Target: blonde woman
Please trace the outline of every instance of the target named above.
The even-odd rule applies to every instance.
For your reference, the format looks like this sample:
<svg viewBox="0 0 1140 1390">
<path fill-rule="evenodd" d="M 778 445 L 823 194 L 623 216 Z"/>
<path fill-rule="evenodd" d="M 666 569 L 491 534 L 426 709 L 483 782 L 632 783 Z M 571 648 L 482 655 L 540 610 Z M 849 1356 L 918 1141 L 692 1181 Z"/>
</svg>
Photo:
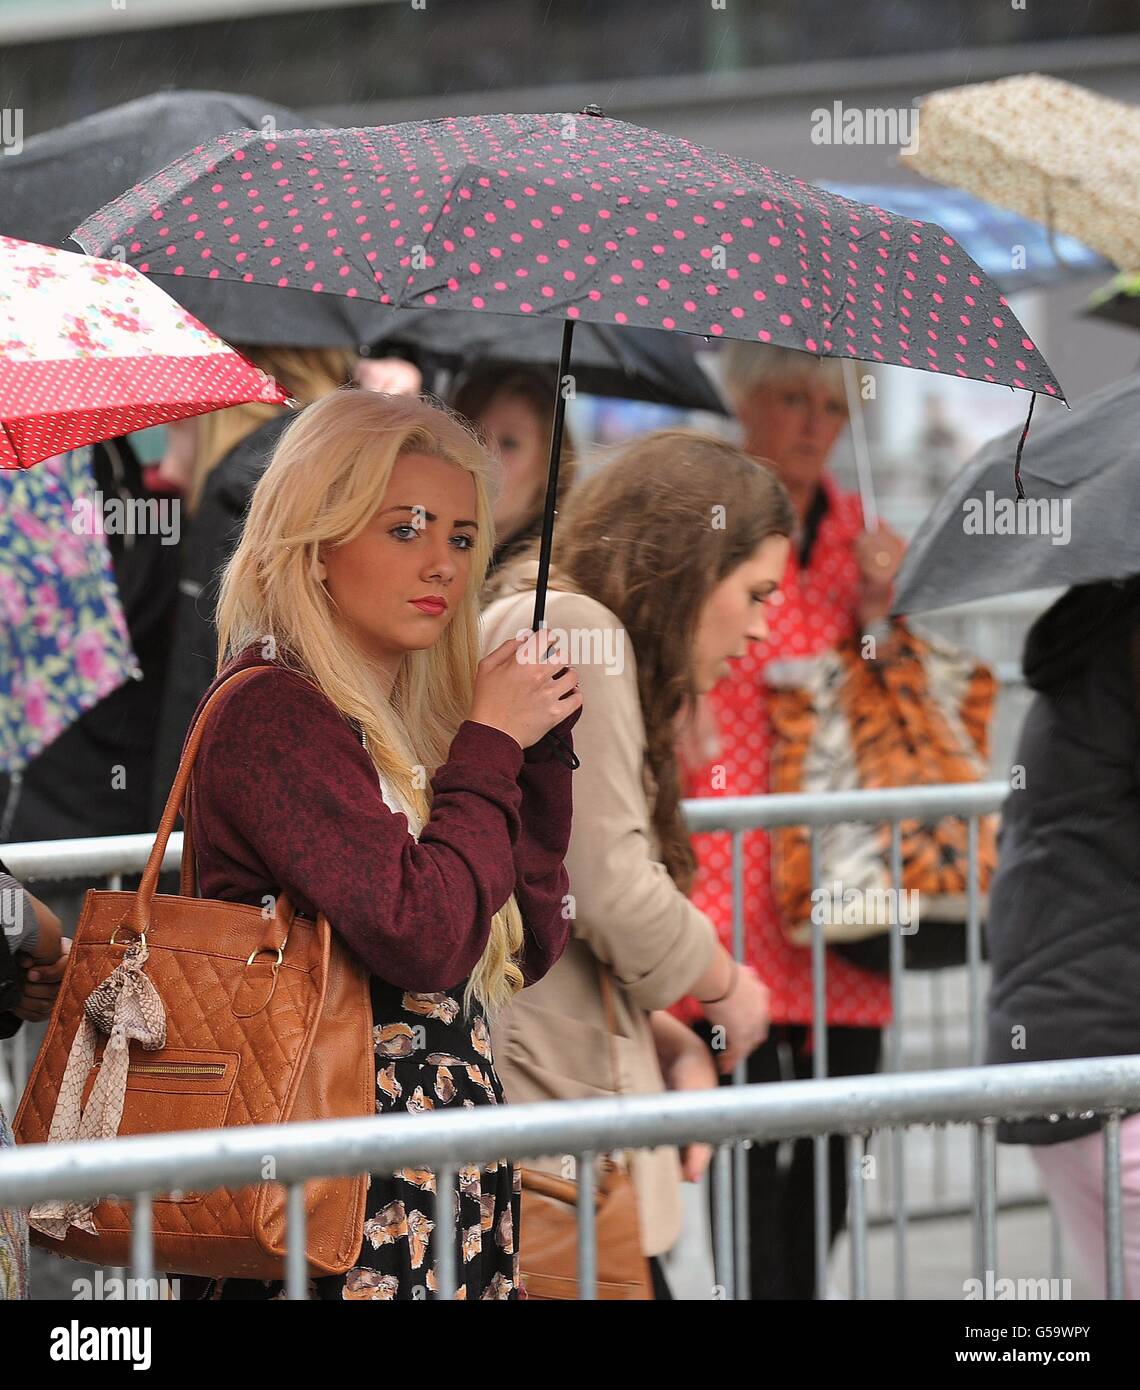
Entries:
<svg viewBox="0 0 1140 1390">
<path fill-rule="evenodd" d="M 492 1051 L 487 1017 L 548 971 L 566 945 L 564 851 L 570 828 L 570 772 L 549 754 L 548 730 L 566 736 L 581 706 L 575 672 L 507 640 L 480 663 L 477 598 L 493 540 L 486 483 L 487 457 L 462 423 L 420 401 L 349 389 L 309 406 L 290 428 L 255 490 L 243 536 L 222 580 L 218 614 L 222 677 L 248 665 L 271 664 L 276 671 L 223 697 L 200 746 L 192 811 L 203 895 L 252 903 L 286 890 L 303 915 L 323 913 L 371 973 L 379 1112 L 422 1112 L 502 1102 Z M 439 1239 L 456 1241 L 461 1298 L 518 1298 L 519 1184 L 511 1164 L 461 1167 L 458 1219 L 436 1211 L 433 1173 L 422 1168 L 372 1176 L 359 1263 L 346 1275 L 314 1280 L 319 1298 L 392 1300 L 432 1296 Z M 281 1286 L 226 1279 L 202 1296 L 275 1297 Z"/>
<path fill-rule="evenodd" d="M 297 418 L 294 411 L 275 405 L 248 403 L 176 424 L 165 464 L 169 467 L 172 449 L 182 457 L 174 466 L 182 482 L 184 534 L 179 550 L 179 592 L 162 693 L 154 755 L 150 824 L 157 827 L 176 769 L 189 720 L 217 667 L 216 612 L 219 576 L 235 547 L 255 486 L 286 429 Z M 278 382 L 291 398 L 306 407 L 350 382 L 356 358 L 346 350 L 245 345 L 241 350 L 255 366 Z"/>
</svg>

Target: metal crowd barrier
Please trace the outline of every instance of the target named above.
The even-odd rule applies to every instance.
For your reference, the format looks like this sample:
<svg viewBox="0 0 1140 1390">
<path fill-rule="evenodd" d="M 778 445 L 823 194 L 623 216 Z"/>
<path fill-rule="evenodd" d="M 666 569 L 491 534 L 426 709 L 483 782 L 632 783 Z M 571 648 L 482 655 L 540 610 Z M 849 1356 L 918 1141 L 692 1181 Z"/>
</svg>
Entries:
<svg viewBox="0 0 1140 1390">
<path fill-rule="evenodd" d="M 891 888 L 900 888 L 902 820 L 934 821 L 949 816 L 967 819 L 969 860 L 966 935 L 969 1059 L 975 1066 L 982 1062 L 984 1013 L 980 907 L 978 887 L 978 817 L 999 810 L 1010 788 L 1003 782 L 983 783 L 836 793 L 700 799 L 682 803 L 690 830 L 732 834 L 734 945 L 738 960 L 744 952 L 743 838 L 749 831 L 793 825 L 814 829 L 839 823 L 888 824 L 891 830 Z M 30 883 L 64 879 L 107 879 L 109 888 L 121 887 L 121 875 L 141 871 L 152 844 L 149 834 L 8 845 L 3 854 L 13 874 Z M 747 1150 L 744 1141 L 720 1146 L 713 1168 L 714 1236 L 719 1283 L 731 1282 L 719 1272 L 731 1266 L 739 1296 L 748 1298 Z M 891 1129 L 891 1221 L 894 1226 L 895 1297 L 906 1297 L 907 1211 L 903 1130 Z M 816 1289 L 825 1289 L 829 1254 L 828 1130 L 811 1131 L 815 1144 Z M 901 1081 L 904 959 L 900 923 L 890 933 L 890 980 L 893 1022 L 887 1033 L 885 1065 L 889 1081 Z M 992 1129 L 975 1125 L 972 1200 L 975 1253 L 986 1248 L 985 1202 L 993 1177 Z M 822 924 L 815 923 L 812 942 L 813 1015 L 817 1026 L 824 1019 L 827 958 Z M 813 1086 L 828 1077 L 826 1028 L 814 1028 Z M 27 1067 L 19 1038 L 8 1049 L 13 1091 L 21 1091 Z M 181 850 L 181 835 L 171 836 L 163 868 L 177 869 Z M 819 881 L 818 846 L 812 833 L 812 878 Z M 737 1086 L 745 1086 L 746 1074 L 743 1063 L 732 1078 Z M 1054 1274 L 1060 1243 L 1054 1226 Z M 945 1169 L 944 1150 L 939 1149 L 935 1167 Z M 954 1214 L 935 1205 L 927 1215 Z M 853 1187 L 850 1199 L 862 1198 L 861 1188 Z M 4 1098 L 0 1065 L 0 1101 Z"/>
<path fill-rule="evenodd" d="M 636 1097 L 492 1107 L 422 1116 L 391 1116 L 136 1137 L 119 1140 L 17 1148 L 0 1153 L 0 1205 L 26 1207 L 43 1198 L 95 1199 L 110 1194 L 133 1196 L 132 1274 L 144 1291 L 154 1283 L 153 1201 L 168 1192 L 261 1184 L 266 1156 L 272 1156 L 276 1181 L 287 1188 L 286 1293 L 289 1299 L 306 1299 L 304 1182 L 310 1178 L 428 1166 L 436 1172 L 436 1214 L 455 1210 L 454 1194 L 459 1165 L 558 1154 L 573 1155 L 581 1189 L 577 1207 L 580 1298 L 595 1298 L 598 1263 L 593 1160 L 598 1153 L 704 1140 L 718 1146 L 832 1133 L 846 1134 L 852 1183 L 850 1255 L 854 1298 L 868 1296 L 866 1212 L 861 1197 L 860 1161 L 869 1133 L 930 1122 L 980 1124 L 991 1175 L 996 1115 L 1023 1118 L 1047 1112 L 1093 1112 L 1105 1116 L 1106 1288 L 1112 1300 L 1125 1295 L 1119 1178 L 1121 1113 L 1140 1108 L 1140 1057 L 1021 1064 L 737 1087 Z M 998 1265 L 994 1183 L 988 1180 L 983 1191 L 983 1239 L 974 1259 L 982 1296 L 993 1297 Z M 453 1298 L 457 1285 L 456 1239 L 441 1241 L 436 1269 L 439 1297 Z M 734 1277 L 731 1231 L 718 1230 L 726 1299 L 742 1297 L 741 1281 Z"/>
<path fill-rule="evenodd" d="M 820 879 L 817 828 L 841 823 L 888 824 L 891 830 L 890 889 L 901 888 L 901 823 L 905 820 L 935 821 L 947 817 L 965 817 L 968 827 L 968 869 L 966 937 L 969 1009 L 969 1061 L 981 1065 L 984 1049 L 981 923 L 978 878 L 978 817 L 999 810 L 1010 790 L 1005 782 L 980 783 L 812 794 L 772 794 L 758 797 L 697 799 L 682 803 L 687 823 L 692 833 L 728 832 L 732 834 L 733 918 L 734 954 L 739 961 L 744 957 L 743 836 L 751 830 L 803 825 L 811 831 L 811 882 L 817 886 Z M 722 1208 L 732 1199 L 738 1266 L 746 1283 L 748 1275 L 747 1151 L 739 1144 L 731 1155 L 722 1149 L 713 1178 Z M 813 1072 L 817 1080 L 828 1076 L 826 1013 L 826 948 L 822 922 L 812 922 Z M 816 1290 L 825 1289 L 830 1247 L 830 1202 L 826 1132 L 815 1135 L 815 1184 Z M 887 1034 L 886 1071 L 898 1074 L 902 1069 L 902 1037 L 904 953 L 900 921 L 891 927 L 889 948 L 892 1024 Z M 906 1293 L 906 1210 L 903 1134 L 895 1130 L 891 1150 L 892 1207 L 895 1230 L 895 1291 L 900 1300 Z M 975 1248 L 983 1242 L 983 1135 L 975 1130 L 973 1190 Z M 742 1062 L 734 1074 L 734 1083 L 744 1085 L 747 1070 Z"/>
</svg>

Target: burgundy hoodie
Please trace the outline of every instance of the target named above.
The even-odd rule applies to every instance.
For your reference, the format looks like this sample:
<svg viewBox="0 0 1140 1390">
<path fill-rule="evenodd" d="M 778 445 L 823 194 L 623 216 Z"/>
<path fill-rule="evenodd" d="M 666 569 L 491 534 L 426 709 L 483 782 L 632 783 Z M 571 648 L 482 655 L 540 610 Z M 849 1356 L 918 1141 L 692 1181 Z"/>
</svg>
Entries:
<svg viewBox="0 0 1140 1390">
<path fill-rule="evenodd" d="M 506 733 L 476 722 L 464 721 L 454 737 L 447 760 L 432 777 L 433 805 L 417 844 L 404 814 L 391 811 L 382 797 L 375 767 L 350 723 L 311 683 L 280 666 L 272 674 L 243 684 L 222 697 L 211 713 L 194 768 L 191 813 L 202 896 L 254 904 L 285 890 L 302 916 L 324 914 L 372 974 L 399 988 L 420 992 L 448 991 L 464 984 L 486 949 L 492 916 L 514 891 L 526 928 L 520 963 L 527 985 L 543 978 L 565 949 L 570 927 L 562 905 L 570 883 L 563 863 L 571 828 L 571 771 L 549 752 L 549 740 L 525 751 Z M 249 666 L 267 665 L 255 643 L 225 667 L 198 707 L 226 675 Z M 565 740 L 581 711 L 576 711 L 557 728 Z"/>
</svg>

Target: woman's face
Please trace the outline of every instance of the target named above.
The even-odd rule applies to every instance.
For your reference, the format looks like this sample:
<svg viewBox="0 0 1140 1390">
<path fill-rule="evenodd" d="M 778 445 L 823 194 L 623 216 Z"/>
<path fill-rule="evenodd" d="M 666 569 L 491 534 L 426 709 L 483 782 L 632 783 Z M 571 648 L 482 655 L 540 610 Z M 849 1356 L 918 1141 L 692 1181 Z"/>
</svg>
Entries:
<svg viewBox="0 0 1140 1390">
<path fill-rule="evenodd" d="M 694 680 L 699 693 L 705 694 L 730 672 L 730 661 L 745 656 L 750 642 L 765 640 L 769 634 L 764 611 L 765 602 L 776 592 L 785 572 L 790 544 L 787 537 L 769 536 L 753 551 L 752 555 L 717 584 L 705 600 L 698 619 L 694 645 Z"/>
<path fill-rule="evenodd" d="M 486 432 L 490 446 L 502 463 L 501 491 L 492 508 L 498 542 L 507 540 L 525 525 L 536 509 L 546 475 L 549 438 L 543 438 L 543 423 L 528 402 L 521 397 L 500 392 L 492 398 L 476 422 Z"/>
<path fill-rule="evenodd" d="M 795 496 L 815 491 L 834 443 L 847 420 L 847 408 L 843 389 L 821 374 L 810 371 L 798 376 L 761 383 L 739 403 L 737 415 L 744 432 L 744 451 L 772 463 L 777 474 Z"/>
<path fill-rule="evenodd" d="M 429 648 L 446 628 L 466 590 L 477 529 L 475 480 L 459 466 L 424 453 L 409 453 L 398 458 L 378 511 L 358 535 L 341 545 L 321 549 L 322 578 L 335 606 L 337 620 L 359 648 L 393 679 L 405 653 Z"/>
</svg>

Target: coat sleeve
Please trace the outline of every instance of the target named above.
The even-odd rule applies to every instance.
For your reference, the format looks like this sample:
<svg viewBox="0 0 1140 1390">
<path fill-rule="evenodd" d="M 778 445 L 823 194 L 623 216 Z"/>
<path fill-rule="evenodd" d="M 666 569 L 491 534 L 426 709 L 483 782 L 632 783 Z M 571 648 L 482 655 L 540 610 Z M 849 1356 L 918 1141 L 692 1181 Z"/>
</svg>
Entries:
<svg viewBox="0 0 1140 1390">
<path fill-rule="evenodd" d="M 574 772 L 559 758 L 552 755 L 549 739 L 527 748 L 517 780 L 521 791 L 520 832 L 513 849 L 516 876 L 514 891 L 524 925 L 524 944 L 519 963 L 527 986 L 543 978 L 564 952 L 570 933 L 569 902 L 569 878 L 565 862 L 571 831 Z M 484 652 L 489 652 L 530 624 L 520 606 L 516 621 L 513 604 L 494 621 L 484 622 Z M 577 709 L 553 730 L 572 751 L 575 745 L 571 733 L 582 713 Z"/>
<path fill-rule="evenodd" d="M 491 919 L 514 889 L 514 843 L 519 839 L 521 791 L 517 781 L 524 750 L 503 732 L 468 720 L 457 731 L 448 758 L 433 777 L 434 807 L 416 842 L 404 816 L 385 805 L 372 762 L 339 712 L 306 681 L 284 671 L 235 688 L 213 712 L 196 761 L 193 805 L 203 886 L 263 878 L 268 892 L 287 891 L 302 913 L 323 912 L 370 971 L 400 988 L 428 992 L 452 988 L 466 980 L 486 949 Z"/>
<path fill-rule="evenodd" d="M 583 697 L 582 717 L 575 730 L 575 749 L 582 764 L 574 774 L 576 811 L 567 859 L 574 916 L 572 929 L 613 972 L 638 1005 L 648 1011 L 665 1007 L 687 994 L 712 961 L 718 940 L 711 921 L 676 887 L 655 852 L 643 772 L 646 743 L 632 646 L 615 615 L 592 599 L 569 593 L 550 596 L 550 626 L 577 633 L 578 651 L 572 651 Z"/>
</svg>

